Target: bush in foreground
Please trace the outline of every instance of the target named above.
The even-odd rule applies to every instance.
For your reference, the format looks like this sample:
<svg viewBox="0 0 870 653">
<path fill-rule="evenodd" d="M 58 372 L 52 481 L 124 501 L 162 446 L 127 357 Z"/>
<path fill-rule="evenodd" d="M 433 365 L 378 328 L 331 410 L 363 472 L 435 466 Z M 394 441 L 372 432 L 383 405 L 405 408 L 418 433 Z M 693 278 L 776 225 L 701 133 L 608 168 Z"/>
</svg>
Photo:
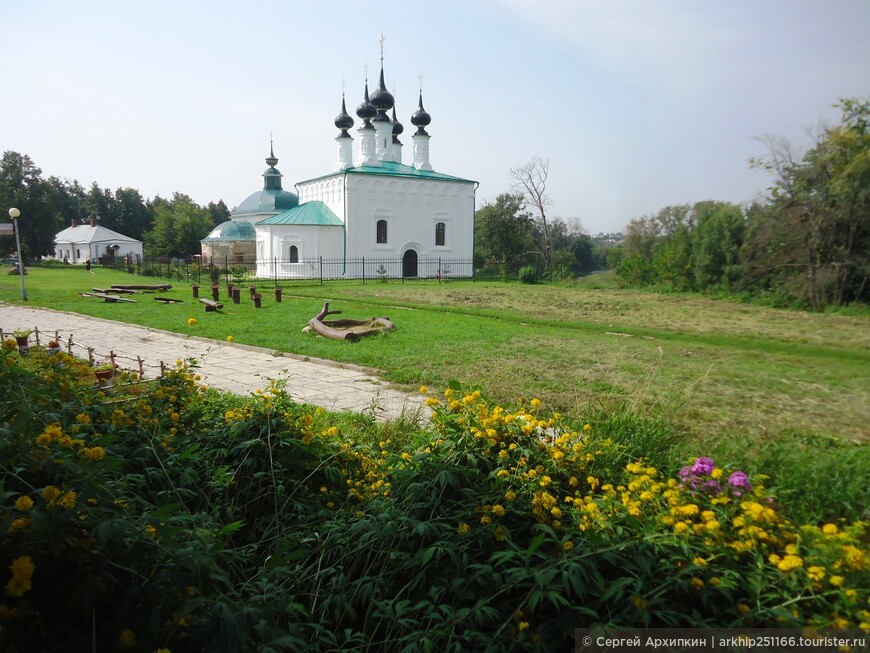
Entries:
<svg viewBox="0 0 870 653">
<path fill-rule="evenodd" d="M 700 456 L 671 476 L 663 455 L 642 459 L 622 442 L 638 428 L 637 419 L 573 425 L 543 411 L 537 400 L 511 408 L 494 405 L 477 392 L 451 387 L 427 400 L 435 412 L 429 428 L 402 423 L 379 426 L 363 417 L 336 416 L 292 402 L 280 383 L 247 400 L 202 391 L 193 365 L 184 361 L 157 382 L 101 392 L 83 369 L 60 354 L 23 361 L 10 351 L 0 361 L 0 584 L 0 651 L 105 651 L 551 650 L 572 647 L 574 628 L 605 624 L 628 626 L 767 626 L 806 625 L 867 628 L 870 576 L 864 524 L 835 522 L 803 526 L 792 523 L 760 481 Z"/>
</svg>

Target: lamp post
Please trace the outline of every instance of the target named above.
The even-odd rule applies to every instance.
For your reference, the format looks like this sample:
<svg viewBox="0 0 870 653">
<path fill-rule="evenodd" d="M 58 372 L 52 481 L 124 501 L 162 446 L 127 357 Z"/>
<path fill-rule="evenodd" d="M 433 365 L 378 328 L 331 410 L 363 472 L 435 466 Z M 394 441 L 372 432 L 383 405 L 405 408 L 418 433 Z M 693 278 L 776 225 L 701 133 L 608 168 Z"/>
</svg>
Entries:
<svg viewBox="0 0 870 653">
<path fill-rule="evenodd" d="M 23 258 L 21 250 L 18 226 L 18 219 L 20 216 L 20 210 L 14 207 L 9 209 L 8 213 L 14 224 L 16 241 L 18 269 L 21 282 L 22 300 L 26 301 L 28 300 L 24 277 L 24 271 Z"/>
</svg>

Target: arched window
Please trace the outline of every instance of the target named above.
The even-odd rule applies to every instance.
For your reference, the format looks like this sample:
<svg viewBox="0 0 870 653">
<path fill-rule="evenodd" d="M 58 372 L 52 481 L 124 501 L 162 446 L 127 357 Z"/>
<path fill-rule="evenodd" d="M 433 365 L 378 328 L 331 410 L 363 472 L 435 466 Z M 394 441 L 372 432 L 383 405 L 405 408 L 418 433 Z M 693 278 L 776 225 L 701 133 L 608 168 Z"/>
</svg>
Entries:
<svg viewBox="0 0 870 653">
<path fill-rule="evenodd" d="M 387 221 L 382 219 L 377 221 L 376 226 L 376 244 L 387 244 Z"/>
<path fill-rule="evenodd" d="M 293 245 L 290 248 L 290 263 L 299 263 L 299 257 L 298 250 L 297 246 Z"/>
<path fill-rule="evenodd" d="M 435 246 L 445 246 L 446 238 L 446 226 L 444 222 L 438 222 L 435 226 Z"/>
</svg>

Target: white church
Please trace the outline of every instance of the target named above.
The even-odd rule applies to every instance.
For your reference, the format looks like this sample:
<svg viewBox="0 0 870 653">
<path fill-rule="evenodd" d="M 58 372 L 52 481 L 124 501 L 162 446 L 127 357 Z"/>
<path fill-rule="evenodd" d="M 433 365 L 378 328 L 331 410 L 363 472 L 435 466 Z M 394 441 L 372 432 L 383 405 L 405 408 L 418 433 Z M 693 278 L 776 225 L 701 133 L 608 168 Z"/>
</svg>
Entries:
<svg viewBox="0 0 870 653">
<path fill-rule="evenodd" d="M 476 182 L 435 171 L 430 161 L 428 127 L 432 117 L 424 110 L 421 89 L 417 109 L 410 118 L 414 127 L 412 161 L 403 163 L 402 124 L 397 120 L 394 97 L 385 87 L 382 56 L 380 80 L 370 98 L 366 79 L 364 99 L 355 112 L 361 122 L 355 139 L 350 132 L 356 122 L 347 112 L 344 98 L 334 124 L 339 129 L 336 165 L 331 172 L 295 184 L 296 193 L 284 190 L 273 149 L 268 157 L 263 190 L 250 195 L 233 212 L 227 222 L 217 226 L 202 242 L 203 257 L 217 261 L 226 256 L 233 262 L 256 257 L 256 276 L 270 278 L 305 278 L 324 274 L 323 265 L 329 266 L 325 276 L 353 278 L 365 277 L 472 276 L 472 265 Z"/>
</svg>

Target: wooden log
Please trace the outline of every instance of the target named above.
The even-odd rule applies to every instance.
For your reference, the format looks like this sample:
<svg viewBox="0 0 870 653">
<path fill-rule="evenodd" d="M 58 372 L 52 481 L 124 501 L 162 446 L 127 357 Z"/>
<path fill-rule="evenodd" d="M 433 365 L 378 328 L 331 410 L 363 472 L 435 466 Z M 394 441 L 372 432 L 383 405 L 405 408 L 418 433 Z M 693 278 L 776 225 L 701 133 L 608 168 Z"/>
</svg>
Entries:
<svg viewBox="0 0 870 653">
<path fill-rule="evenodd" d="M 199 302 L 205 305 L 206 312 L 210 312 L 223 309 L 223 304 L 216 301 L 205 298 L 199 298 Z"/>
<path fill-rule="evenodd" d="M 364 337 L 395 328 L 394 324 L 387 317 L 376 317 L 366 320 L 343 319 L 339 320 L 323 320 L 325 316 L 342 313 L 339 311 L 329 311 L 329 302 L 325 302 L 321 312 L 309 321 L 308 325 L 318 334 L 325 337 L 355 342 Z"/>
<path fill-rule="evenodd" d="M 173 288 L 171 284 L 112 284 L 112 289 L 131 290 L 163 291 Z"/>
<path fill-rule="evenodd" d="M 192 294 L 193 298 L 198 298 L 199 296 L 199 290 L 200 286 L 197 284 L 192 284 L 191 289 L 192 287 Z"/>
<path fill-rule="evenodd" d="M 257 293 L 253 293 L 252 296 L 254 303 L 255 307 L 257 308 L 261 308 L 261 302 L 262 298 L 261 294 Z"/>
<path fill-rule="evenodd" d="M 88 297 L 99 298 L 104 299 L 105 302 L 112 303 L 121 302 L 136 303 L 136 300 L 126 298 L 115 295 L 104 293 L 95 293 L 81 292 L 80 295 L 84 297 Z"/>
<path fill-rule="evenodd" d="M 165 304 L 169 304 L 180 303 L 184 300 L 174 298 L 162 297 L 154 297 L 155 300 Z"/>
</svg>

